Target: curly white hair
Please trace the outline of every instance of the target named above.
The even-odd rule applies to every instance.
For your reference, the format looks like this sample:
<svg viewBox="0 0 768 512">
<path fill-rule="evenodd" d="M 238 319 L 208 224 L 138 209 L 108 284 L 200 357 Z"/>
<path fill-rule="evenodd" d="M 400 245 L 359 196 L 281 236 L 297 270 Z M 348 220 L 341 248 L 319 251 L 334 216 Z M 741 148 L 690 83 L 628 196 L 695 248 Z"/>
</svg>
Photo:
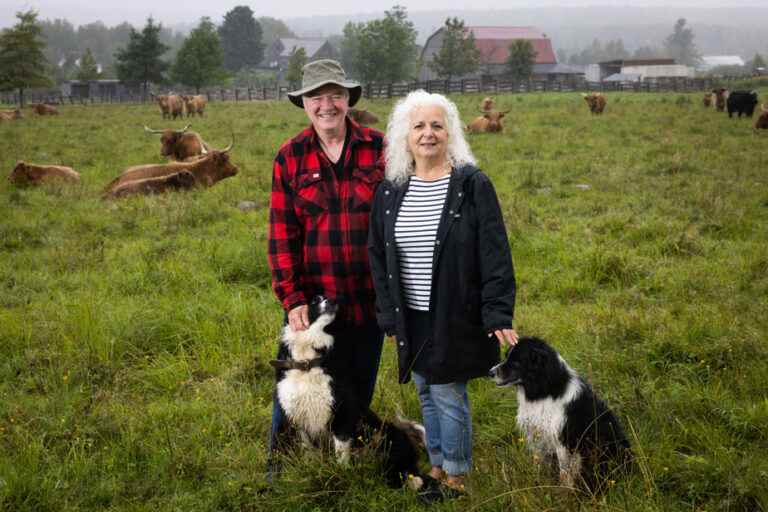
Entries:
<svg viewBox="0 0 768 512">
<path fill-rule="evenodd" d="M 403 184 L 414 172 L 414 160 L 408 148 L 408 143 L 407 139 L 410 126 L 410 115 L 415 108 L 425 106 L 438 106 L 443 110 L 445 117 L 446 129 L 448 133 L 447 154 L 453 168 L 468 164 L 476 165 L 476 160 L 465 138 L 462 124 L 456 105 L 444 95 L 433 93 L 429 93 L 423 90 L 417 90 L 410 93 L 396 104 L 390 115 L 387 128 L 387 145 L 385 153 L 386 165 L 385 177 L 397 184 Z"/>
</svg>

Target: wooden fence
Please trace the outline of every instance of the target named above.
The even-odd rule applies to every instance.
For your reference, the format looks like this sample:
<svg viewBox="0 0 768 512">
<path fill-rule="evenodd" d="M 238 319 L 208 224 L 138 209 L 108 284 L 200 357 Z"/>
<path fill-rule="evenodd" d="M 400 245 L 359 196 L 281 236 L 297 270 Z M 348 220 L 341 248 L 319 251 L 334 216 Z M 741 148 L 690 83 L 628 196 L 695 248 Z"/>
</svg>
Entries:
<svg viewBox="0 0 768 512">
<path fill-rule="evenodd" d="M 710 90 L 718 85 L 736 80 L 742 80 L 746 77 L 690 78 L 659 78 L 642 81 L 618 82 L 588 82 L 582 79 L 566 77 L 553 80 L 530 80 L 520 81 L 500 79 L 433 80 L 424 82 L 370 83 L 363 85 L 363 98 L 389 98 L 405 96 L 411 91 L 421 89 L 431 92 L 447 94 L 489 93 L 568 92 L 609 91 L 654 92 L 690 92 Z M 85 97 L 63 95 L 57 88 L 46 90 L 30 90 L 25 93 L 25 103 L 80 104 L 144 103 L 154 102 L 154 97 L 137 93 L 107 94 Z M 289 87 L 272 85 L 272 86 L 227 89 L 221 88 L 206 89 L 203 93 L 209 102 L 220 101 L 252 101 L 277 100 L 285 98 Z M 0 103 L 11 105 L 18 104 L 18 95 L 14 93 L 0 94 Z M 180 94 L 195 94 L 189 91 L 179 91 Z"/>
</svg>

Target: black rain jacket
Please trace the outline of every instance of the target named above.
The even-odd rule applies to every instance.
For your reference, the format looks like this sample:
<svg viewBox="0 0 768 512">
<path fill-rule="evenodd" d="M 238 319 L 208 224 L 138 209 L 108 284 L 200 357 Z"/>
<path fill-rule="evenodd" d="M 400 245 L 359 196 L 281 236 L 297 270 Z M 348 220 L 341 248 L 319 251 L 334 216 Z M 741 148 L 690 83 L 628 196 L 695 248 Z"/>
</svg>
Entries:
<svg viewBox="0 0 768 512">
<path fill-rule="evenodd" d="M 435 243 L 430 308 L 433 338 L 429 340 L 431 360 L 427 362 L 428 372 L 425 376 L 428 384 L 439 384 L 466 380 L 487 375 L 490 368 L 498 362 L 500 352 L 498 340 L 487 335 L 497 329 L 512 328 L 516 287 L 509 244 L 495 189 L 487 176 L 476 168 L 468 165 L 453 171 Z M 404 313 L 405 304 L 400 281 L 400 271 L 393 228 L 409 183 L 398 185 L 386 179 L 377 188 L 371 215 L 368 246 L 370 262 L 376 294 L 377 322 L 386 333 L 397 337 L 400 383 L 408 383 L 413 361 L 420 348 L 409 338 Z"/>
</svg>

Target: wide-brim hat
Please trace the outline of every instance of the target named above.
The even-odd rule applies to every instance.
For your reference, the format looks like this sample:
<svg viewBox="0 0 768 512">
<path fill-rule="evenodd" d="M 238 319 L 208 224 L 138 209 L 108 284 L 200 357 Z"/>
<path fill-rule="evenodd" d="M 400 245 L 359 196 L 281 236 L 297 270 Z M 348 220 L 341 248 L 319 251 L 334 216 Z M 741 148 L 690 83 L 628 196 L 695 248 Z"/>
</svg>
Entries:
<svg viewBox="0 0 768 512">
<path fill-rule="evenodd" d="M 303 68 L 302 88 L 295 91 L 288 92 L 288 97 L 293 104 L 300 108 L 304 108 L 302 100 L 302 96 L 307 93 L 326 85 L 333 84 L 346 88 L 349 92 L 349 98 L 348 105 L 351 107 L 355 105 L 361 96 L 362 88 L 360 84 L 347 79 L 345 72 L 340 63 L 334 60 L 328 59 L 321 59 L 306 64 Z"/>
</svg>

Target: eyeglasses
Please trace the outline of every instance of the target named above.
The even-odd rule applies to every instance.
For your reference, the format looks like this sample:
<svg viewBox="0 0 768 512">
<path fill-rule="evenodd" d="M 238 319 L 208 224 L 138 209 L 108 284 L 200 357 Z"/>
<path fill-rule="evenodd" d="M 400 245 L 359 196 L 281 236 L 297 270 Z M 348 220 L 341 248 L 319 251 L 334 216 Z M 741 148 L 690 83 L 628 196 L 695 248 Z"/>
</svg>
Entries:
<svg viewBox="0 0 768 512">
<path fill-rule="evenodd" d="M 328 94 L 313 96 L 304 96 L 307 101 L 312 105 L 319 105 L 323 103 L 325 98 L 334 103 L 340 102 L 348 97 L 346 94 L 339 92 L 335 92 Z"/>
</svg>

